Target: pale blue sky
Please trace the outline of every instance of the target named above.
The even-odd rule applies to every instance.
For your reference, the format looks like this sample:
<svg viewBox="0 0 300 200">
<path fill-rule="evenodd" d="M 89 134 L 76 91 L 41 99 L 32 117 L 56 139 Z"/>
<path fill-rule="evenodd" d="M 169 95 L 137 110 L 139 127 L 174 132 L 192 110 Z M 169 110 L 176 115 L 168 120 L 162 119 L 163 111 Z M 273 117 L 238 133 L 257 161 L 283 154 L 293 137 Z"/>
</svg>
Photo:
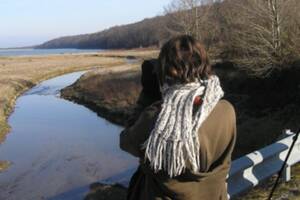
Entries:
<svg viewBox="0 0 300 200">
<path fill-rule="evenodd" d="M 25 46 L 38 44 L 50 39 L 66 35 L 72 35 L 96 32 L 115 25 L 119 25 L 136 22 L 145 18 L 163 14 L 165 6 L 169 4 L 172 0 L 0 0 L 0 48 Z"/>
</svg>

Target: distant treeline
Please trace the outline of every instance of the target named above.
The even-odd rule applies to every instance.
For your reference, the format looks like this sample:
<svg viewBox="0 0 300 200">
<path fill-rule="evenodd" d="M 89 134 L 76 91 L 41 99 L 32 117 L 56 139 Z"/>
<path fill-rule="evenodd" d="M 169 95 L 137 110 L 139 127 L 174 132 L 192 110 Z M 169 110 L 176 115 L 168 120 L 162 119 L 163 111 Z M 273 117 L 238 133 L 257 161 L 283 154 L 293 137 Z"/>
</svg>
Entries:
<svg viewBox="0 0 300 200">
<path fill-rule="evenodd" d="M 92 49 L 111 49 L 130 48 L 134 48 L 154 46 L 159 46 L 162 41 L 162 38 L 168 37 L 168 34 L 165 28 L 167 23 L 168 18 L 164 16 L 160 16 L 152 18 L 143 20 L 139 22 L 131 24 L 113 27 L 103 31 L 90 34 L 85 34 L 81 35 L 71 36 L 62 37 L 48 41 L 43 44 L 36 47 L 37 48 L 69 48 Z"/>
</svg>

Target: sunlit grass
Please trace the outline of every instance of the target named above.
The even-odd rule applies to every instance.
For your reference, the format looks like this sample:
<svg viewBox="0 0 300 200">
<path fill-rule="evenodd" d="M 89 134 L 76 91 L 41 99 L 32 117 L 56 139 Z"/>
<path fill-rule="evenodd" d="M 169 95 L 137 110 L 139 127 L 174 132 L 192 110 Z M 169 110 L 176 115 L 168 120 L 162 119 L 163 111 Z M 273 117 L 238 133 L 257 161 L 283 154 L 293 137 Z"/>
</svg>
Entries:
<svg viewBox="0 0 300 200">
<path fill-rule="evenodd" d="M 124 123 L 129 116 L 141 90 L 140 78 L 140 63 L 136 64 L 129 64 L 114 67 L 104 73 L 101 69 L 90 71 L 83 76 L 74 84 L 62 90 L 62 97 L 76 102 L 90 108 L 101 116 L 111 121 L 120 125 L 125 125 Z"/>
</svg>

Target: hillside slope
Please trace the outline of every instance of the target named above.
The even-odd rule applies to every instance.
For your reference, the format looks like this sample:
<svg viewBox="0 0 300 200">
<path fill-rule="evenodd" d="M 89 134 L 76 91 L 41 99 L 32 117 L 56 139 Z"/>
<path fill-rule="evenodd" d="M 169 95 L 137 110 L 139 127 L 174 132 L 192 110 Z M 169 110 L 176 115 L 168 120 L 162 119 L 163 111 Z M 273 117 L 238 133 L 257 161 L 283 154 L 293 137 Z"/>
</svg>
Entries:
<svg viewBox="0 0 300 200">
<path fill-rule="evenodd" d="M 168 16 L 158 16 L 153 18 L 145 19 L 139 22 L 126 25 L 118 26 L 113 27 L 99 32 L 89 34 L 85 34 L 73 36 L 69 36 L 57 38 L 44 43 L 40 45 L 36 46 L 36 48 L 64 48 L 95 49 L 113 49 L 128 48 L 147 47 L 157 45 L 164 40 L 161 38 L 168 38 L 169 33 L 166 25 L 170 26 L 169 20 Z"/>
</svg>

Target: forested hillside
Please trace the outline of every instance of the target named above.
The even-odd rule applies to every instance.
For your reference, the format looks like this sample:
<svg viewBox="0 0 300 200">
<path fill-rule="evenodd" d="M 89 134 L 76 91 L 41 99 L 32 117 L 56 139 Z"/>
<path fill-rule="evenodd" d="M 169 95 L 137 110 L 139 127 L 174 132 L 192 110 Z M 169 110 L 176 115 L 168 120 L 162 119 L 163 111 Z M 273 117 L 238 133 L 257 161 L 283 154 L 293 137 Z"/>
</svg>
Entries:
<svg viewBox="0 0 300 200">
<path fill-rule="evenodd" d="M 160 16 L 152 18 L 143 20 L 139 22 L 131 24 L 113 27 L 103 31 L 95 33 L 72 36 L 63 37 L 51 40 L 43 44 L 36 47 L 37 48 L 70 48 L 107 49 L 131 48 L 144 47 L 159 45 L 163 38 L 168 37 L 168 32 L 166 26 L 168 18 L 164 16 Z"/>
</svg>

